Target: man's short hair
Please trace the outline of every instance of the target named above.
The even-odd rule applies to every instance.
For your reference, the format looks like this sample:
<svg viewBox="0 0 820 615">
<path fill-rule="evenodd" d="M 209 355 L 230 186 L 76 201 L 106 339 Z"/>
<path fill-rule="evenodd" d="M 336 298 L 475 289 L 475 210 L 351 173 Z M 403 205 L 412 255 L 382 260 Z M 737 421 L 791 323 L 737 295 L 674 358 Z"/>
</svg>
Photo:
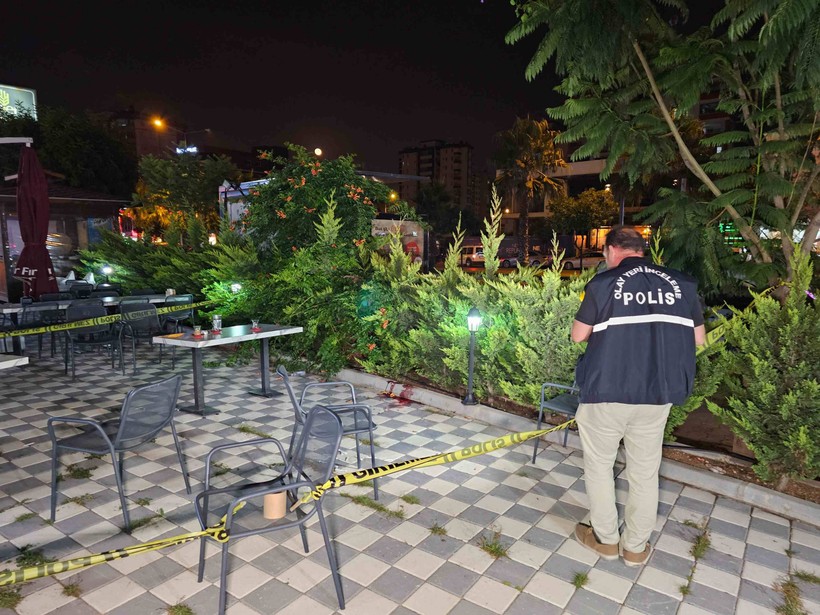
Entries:
<svg viewBox="0 0 820 615">
<path fill-rule="evenodd" d="M 643 254 L 645 247 L 645 242 L 641 234 L 631 228 L 620 225 L 615 225 L 609 232 L 606 237 L 605 244 L 608 247 L 613 246 L 622 249 L 637 252 Z"/>
</svg>

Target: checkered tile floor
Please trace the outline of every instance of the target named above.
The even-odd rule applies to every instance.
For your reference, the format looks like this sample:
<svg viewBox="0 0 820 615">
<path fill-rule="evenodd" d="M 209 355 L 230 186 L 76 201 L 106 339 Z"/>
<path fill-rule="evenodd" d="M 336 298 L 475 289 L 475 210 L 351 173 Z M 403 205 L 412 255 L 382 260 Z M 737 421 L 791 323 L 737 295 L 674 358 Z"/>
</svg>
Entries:
<svg viewBox="0 0 820 615">
<path fill-rule="evenodd" d="M 678 483 L 663 481 L 652 558 L 642 570 L 600 560 L 570 538 L 575 523 L 587 517 L 581 452 L 549 445 L 532 465 L 529 444 L 448 465 L 398 473 L 380 480 L 381 503 L 405 518 L 391 517 L 355 502 L 344 495 L 373 495 L 370 487 L 352 486 L 326 494 L 325 510 L 339 557 L 348 613 L 359 614 L 624 614 L 772 614 L 783 599 L 771 588 L 790 568 L 820 574 L 820 534 L 819 529 Z M 79 355 L 77 381 L 63 375 L 61 361 L 33 355 L 30 366 L 0 372 L 0 536 L 0 568 L 13 568 L 21 548 L 40 549 L 47 558 L 67 559 L 199 529 L 168 434 L 157 439 L 155 447 L 125 456 L 126 488 L 132 520 L 156 517 L 130 535 L 121 532 L 122 518 L 110 462 L 77 455 L 62 460 L 91 470 L 91 479 L 66 478 L 61 482 L 56 524 L 49 525 L 50 442 L 45 427 L 49 416 L 105 417 L 117 409 L 129 388 L 167 375 L 171 362 L 153 363 L 158 350 L 142 346 L 138 376 L 112 371 L 101 353 Z M 210 542 L 204 582 L 196 583 L 197 542 L 26 583 L 16 611 L 0 608 L 0 615 L 149 614 L 183 602 L 199 615 L 216 613 L 219 550 Z M 281 613 L 335 613 L 338 607 L 318 525 L 309 529 L 310 552 L 304 553 L 296 530 L 237 540 L 231 550 L 228 612 L 234 615 Z M 200 489 L 205 455 L 216 444 L 252 439 L 248 426 L 288 441 L 293 413 L 285 395 L 267 399 L 246 393 L 259 386 L 258 365 L 240 367 L 207 368 L 206 401 L 221 413 L 205 417 L 180 412 L 177 422 L 195 494 Z M 444 451 L 502 435 L 502 430 L 415 404 L 401 405 L 373 390 L 359 389 L 360 398 L 372 404 L 377 424 L 375 444 L 379 464 Z M 685 522 L 708 523 L 712 544 L 696 567 L 688 596 L 679 591 L 692 567 L 691 543 L 696 531 Z M 190 358 L 179 352 L 176 371 L 185 374 L 181 403 L 192 402 Z M 807 612 L 820 615 L 820 587 L 800 582 Z M 237 454 L 223 460 L 225 482 L 249 460 Z M 497 539 L 508 551 L 496 560 L 479 546 Z M 343 439 L 344 457 L 355 461 L 354 440 Z M 577 573 L 588 573 L 587 584 L 578 589 L 571 583 Z M 624 502 L 628 483 L 618 477 L 618 502 Z M 344 402 L 344 398 L 316 395 L 311 402 Z M 297 375 L 293 381 L 299 388 L 315 378 Z M 68 584 L 80 587 L 76 598 L 63 592 Z"/>
</svg>

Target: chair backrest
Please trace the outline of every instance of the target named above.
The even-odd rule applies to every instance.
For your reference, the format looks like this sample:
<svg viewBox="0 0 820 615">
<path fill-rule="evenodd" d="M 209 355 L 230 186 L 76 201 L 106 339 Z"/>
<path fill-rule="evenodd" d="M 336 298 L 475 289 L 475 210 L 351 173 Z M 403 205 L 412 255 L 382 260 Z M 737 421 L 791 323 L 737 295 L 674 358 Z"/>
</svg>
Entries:
<svg viewBox="0 0 820 615">
<path fill-rule="evenodd" d="M 326 482 L 332 476 L 341 442 L 343 430 L 339 417 L 326 407 L 318 405 L 306 413 L 305 423 L 296 445 L 292 450 L 291 462 L 293 468 L 300 476 L 318 484 Z"/>
<path fill-rule="evenodd" d="M 66 322 L 72 322 L 107 316 L 107 309 L 101 305 L 79 305 L 74 302 L 71 303 L 66 310 Z M 110 332 L 111 326 L 108 324 L 98 324 L 69 329 L 65 332 L 74 339 L 83 336 Z"/>
<path fill-rule="evenodd" d="M 143 288 L 135 289 L 130 292 L 130 295 L 134 296 L 139 295 L 150 295 L 157 294 L 153 288 L 147 288 Z"/>
<path fill-rule="evenodd" d="M 290 382 L 289 375 L 286 369 L 283 365 L 279 365 L 276 371 L 282 378 L 286 390 L 294 408 L 296 422 L 299 424 L 303 424 L 306 418 L 307 412 L 301 407 Z"/>
<path fill-rule="evenodd" d="M 137 387 L 127 394 L 121 409 L 119 429 L 112 443 L 116 450 L 127 450 L 149 441 L 171 421 L 175 412 L 181 384 L 181 375 L 175 375 L 167 379 Z"/>
<path fill-rule="evenodd" d="M 54 293 L 44 293 L 40 295 L 40 302 L 57 301 L 63 301 L 71 299 L 72 295 L 68 292 L 58 292 Z"/>
<path fill-rule="evenodd" d="M 193 294 L 183 294 L 181 295 L 176 295 L 168 296 L 165 301 L 165 307 L 173 307 L 174 305 L 187 304 L 193 304 Z M 167 313 L 165 315 L 166 317 L 180 320 L 192 317 L 193 315 L 193 308 Z"/>
<path fill-rule="evenodd" d="M 119 284 L 105 283 L 101 283 L 96 286 L 95 290 L 100 291 L 106 290 L 115 291 L 121 295 L 122 293 L 122 288 Z"/>
<path fill-rule="evenodd" d="M 127 296 L 120 298 L 119 305 L 127 304 L 132 303 L 147 303 L 149 302 L 147 297 L 142 295 L 130 295 L 132 296 Z"/>
<path fill-rule="evenodd" d="M 121 295 L 115 290 L 95 290 L 91 292 L 91 298 L 112 297 L 118 297 Z"/>
<path fill-rule="evenodd" d="M 120 305 L 120 312 L 123 322 L 130 326 L 131 330 L 136 334 L 157 332 L 160 327 L 156 306 L 146 302 L 128 302 Z"/>
<path fill-rule="evenodd" d="M 79 298 L 88 298 L 91 294 L 94 288 L 92 284 L 86 282 L 78 281 L 70 285 L 69 291 L 72 297 Z"/>
<path fill-rule="evenodd" d="M 56 324 L 64 321 L 64 312 L 60 309 L 57 301 L 49 302 L 41 301 L 41 302 L 24 306 L 18 322 L 21 328 L 25 328 L 35 325 L 45 325 Z"/>
</svg>

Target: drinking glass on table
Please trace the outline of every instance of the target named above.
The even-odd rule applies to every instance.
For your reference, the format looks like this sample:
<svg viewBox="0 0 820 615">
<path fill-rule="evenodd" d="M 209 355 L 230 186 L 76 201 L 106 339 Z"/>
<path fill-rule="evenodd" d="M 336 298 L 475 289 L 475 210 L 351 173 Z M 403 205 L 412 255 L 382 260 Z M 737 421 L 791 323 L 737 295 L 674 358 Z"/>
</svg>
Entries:
<svg viewBox="0 0 820 615">
<path fill-rule="evenodd" d="M 253 331 L 257 331 L 260 329 L 259 325 L 259 321 L 258 319 L 254 319 L 251 324 L 252 325 L 251 327 Z"/>
<path fill-rule="evenodd" d="M 222 320 L 221 315 L 214 315 L 212 318 L 212 330 L 216 331 L 220 331 L 222 326 Z"/>
</svg>

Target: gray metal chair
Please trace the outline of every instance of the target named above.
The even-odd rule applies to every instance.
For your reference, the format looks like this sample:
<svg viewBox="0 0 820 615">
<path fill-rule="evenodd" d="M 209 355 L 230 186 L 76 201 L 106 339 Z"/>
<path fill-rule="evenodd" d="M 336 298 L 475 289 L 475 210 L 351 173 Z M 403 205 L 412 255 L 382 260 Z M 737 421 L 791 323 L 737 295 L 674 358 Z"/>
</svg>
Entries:
<svg viewBox="0 0 820 615">
<path fill-rule="evenodd" d="M 72 378 L 76 377 L 76 350 L 83 347 L 107 347 L 110 353 L 112 369 L 114 365 L 114 348 L 119 344 L 113 328 L 110 324 L 95 324 L 81 327 L 65 330 L 65 373 L 68 373 L 69 361 L 72 369 Z M 66 322 L 73 322 L 108 316 L 106 309 L 96 300 L 98 305 L 77 305 L 75 300 L 66 310 Z"/>
<path fill-rule="evenodd" d="M 262 503 L 265 495 L 285 492 L 289 504 L 294 503 L 304 494 L 327 481 L 332 475 L 343 432 L 340 418 L 326 407 L 316 406 L 306 414 L 303 429 L 296 445 L 291 446 L 291 454 L 287 455 L 281 443 L 272 437 L 218 446 L 207 454 L 205 468 L 205 488 L 195 499 L 195 509 L 203 531 L 225 515 L 225 529 L 231 540 L 222 544 L 218 614 L 224 614 L 226 606 L 226 582 L 229 548 L 237 539 L 299 526 L 305 553 L 309 551 L 305 525 L 314 515 L 318 517 L 340 608 L 344 610 L 345 604 L 336 555 L 331 542 L 322 508 L 323 499 L 304 504 L 280 520 L 268 520 L 262 517 Z M 211 468 L 214 455 L 227 450 L 249 447 L 256 453 L 263 451 L 265 445 L 275 445 L 284 464 L 284 469 L 276 476 L 263 482 L 244 482 L 234 486 L 219 488 L 211 488 Z M 198 581 L 203 581 L 206 538 L 201 538 Z M 245 505 L 237 510 L 239 504 Z"/>
<path fill-rule="evenodd" d="M 58 464 L 60 452 L 71 451 L 97 455 L 111 455 L 126 531 L 130 531 L 130 521 L 124 493 L 124 481 L 123 462 L 124 453 L 149 442 L 170 425 L 187 493 L 191 493 L 188 476 L 174 423 L 174 416 L 181 383 L 181 375 L 176 375 L 167 379 L 135 388 L 128 393 L 123 402 L 119 418 L 103 422 L 81 418 L 51 417 L 47 425 L 52 444 L 51 519 L 55 522 L 57 497 Z M 58 437 L 56 427 L 62 425 L 77 425 L 82 431 L 66 437 Z"/>
<path fill-rule="evenodd" d="M 297 440 L 299 432 L 304 423 L 307 413 L 304 408 L 306 394 L 310 391 L 314 391 L 322 389 L 345 388 L 349 390 L 351 402 L 343 404 L 323 405 L 339 416 L 342 423 L 344 435 L 352 435 L 355 441 L 357 464 L 358 469 L 362 469 L 359 435 L 368 434 L 371 462 L 371 468 L 376 466 L 373 430 L 375 426 L 372 420 L 372 412 L 368 405 L 357 403 L 355 389 L 351 383 L 342 381 L 314 383 L 307 384 L 297 399 L 290 381 L 289 375 L 284 366 L 280 365 L 277 369 L 277 373 L 282 377 L 286 390 L 294 408 L 295 418 L 293 433 L 291 440 L 291 448 Z M 379 499 L 377 479 L 373 479 L 374 499 Z"/>
<path fill-rule="evenodd" d="M 178 332 L 182 331 L 182 322 L 188 320 L 193 327 L 195 312 L 194 308 L 189 308 L 164 314 L 161 320 L 163 330 L 167 330 L 168 324 L 172 325 L 172 332 Z M 166 298 L 164 308 L 172 307 L 175 305 L 186 305 L 194 303 L 194 298 L 192 294 L 184 294 L 180 295 L 173 295 Z M 176 346 L 171 346 L 172 358 L 172 369 L 175 369 L 175 362 Z"/>
<path fill-rule="evenodd" d="M 23 306 L 23 310 L 18 321 L 19 329 L 27 329 L 44 327 L 65 322 L 65 312 L 61 309 L 57 301 L 49 302 L 42 301 L 40 302 L 27 304 Z M 44 333 L 37 334 L 38 342 L 38 358 L 41 358 L 42 354 L 43 337 Z M 54 357 L 55 343 L 55 335 L 52 331 L 50 335 L 51 341 L 51 356 Z"/>
<path fill-rule="evenodd" d="M 541 429 L 544 411 L 547 410 L 554 414 L 560 414 L 565 416 L 569 419 L 575 417 L 578 407 L 580 389 L 574 384 L 571 386 L 548 382 L 542 385 L 541 390 L 541 397 L 537 425 L 537 431 Z M 556 389 L 566 391 L 566 393 L 561 393 L 556 396 L 547 398 L 546 393 L 551 389 Z M 532 462 L 535 463 L 540 438 L 535 438 Z M 569 427 L 564 428 L 563 446 L 566 446 Z"/>
<path fill-rule="evenodd" d="M 119 325 L 120 367 L 125 376 L 123 344 L 123 338 L 130 338 L 132 349 L 133 373 L 137 374 L 136 344 L 138 340 L 147 340 L 152 345 L 153 336 L 164 334 L 159 319 L 156 306 L 146 302 L 130 302 L 120 304 L 121 321 Z M 162 362 L 162 346 L 159 345 L 159 362 Z"/>
</svg>

